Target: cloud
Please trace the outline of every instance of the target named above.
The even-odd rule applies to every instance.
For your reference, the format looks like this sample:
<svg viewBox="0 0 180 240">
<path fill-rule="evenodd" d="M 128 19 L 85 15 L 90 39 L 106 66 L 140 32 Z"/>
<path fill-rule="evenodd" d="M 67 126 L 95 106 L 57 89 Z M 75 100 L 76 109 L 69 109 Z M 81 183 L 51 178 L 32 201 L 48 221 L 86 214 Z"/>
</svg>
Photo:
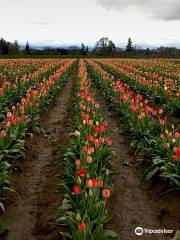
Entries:
<svg viewBox="0 0 180 240">
<path fill-rule="evenodd" d="M 180 20 L 180 0 L 96 0 L 97 3 L 102 6 L 108 9 L 109 10 L 113 10 L 122 11 L 129 8 L 133 7 L 138 11 L 147 15 L 152 18 L 154 18 L 166 21 L 176 20 Z"/>
</svg>

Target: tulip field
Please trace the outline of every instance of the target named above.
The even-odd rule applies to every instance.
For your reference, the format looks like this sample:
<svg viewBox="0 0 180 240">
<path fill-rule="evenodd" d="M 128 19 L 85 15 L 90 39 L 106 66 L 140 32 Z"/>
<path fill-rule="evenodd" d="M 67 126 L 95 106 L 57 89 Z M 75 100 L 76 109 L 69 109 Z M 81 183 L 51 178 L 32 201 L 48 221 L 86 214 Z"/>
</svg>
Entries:
<svg viewBox="0 0 180 240">
<path fill-rule="evenodd" d="M 132 240 L 139 239 L 134 233 L 134 228 L 143 224 L 152 224 L 152 227 L 171 228 L 175 227 L 173 237 L 178 227 L 180 214 L 177 204 L 179 200 L 180 176 L 180 61 L 156 59 L 151 60 L 137 59 L 88 59 L 24 59 L 0 60 L 0 239 L 9 240 L 62 239 L 85 240 Z M 157 197 L 154 189 L 157 185 L 159 193 L 167 192 L 168 196 L 160 197 L 156 201 L 143 196 L 150 194 Z M 145 209 L 148 213 L 143 219 L 143 213 L 135 212 L 134 203 L 140 211 Z M 124 209 L 133 207 L 129 218 L 124 215 Z M 157 215 L 167 209 L 169 216 Z M 142 186 L 146 186 L 152 184 L 152 188 L 142 190 Z M 164 235 L 157 238 L 150 239 L 171 239 Z"/>
<path fill-rule="evenodd" d="M 142 150 L 147 153 L 148 157 L 151 156 L 152 165 L 151 170 L 147 169 L 147 173 L 143 177 L 148 180 L 154 175 L 158 174 L 163 178 L 170 181 L 170 184 L 179 187 L 180 185 L 180 167 L 179 163 L 180 155 L 180 139 L 179 124 L 180 102 L 180 85 L 178 71 L 173 71 L 171 76 L 165 72 L 164 75 L 158 75 L 161 68 L 157 73 L 151 72 L 151 63 L 148 69 L 143 70 L 143 61 L 141 70 L 131 66 L 131 62 L 129 63 L 123 64 L 123 61 L 115 61 L 103 60 L 96 62 L 89 59 L 89 71 L 92 78 L 100 87 L 106 98 L 108 98 L 112 104 L 112 107 L 119 113 L 127 128 L 132 139 L 131 144 L 135 151 L 139 151 Z"/>
</svg>

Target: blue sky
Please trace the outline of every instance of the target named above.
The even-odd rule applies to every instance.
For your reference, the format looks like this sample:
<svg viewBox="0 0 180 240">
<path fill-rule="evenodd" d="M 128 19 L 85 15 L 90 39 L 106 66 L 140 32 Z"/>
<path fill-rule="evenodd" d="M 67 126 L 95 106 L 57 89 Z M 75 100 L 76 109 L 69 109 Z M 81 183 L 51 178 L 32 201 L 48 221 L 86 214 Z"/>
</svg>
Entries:
<svg viewBox="0 0 180 240">
<path fill-rule="evenodd" d="M 85 0 L 10 0 L 0 0 L 1 11 L 0 18 L 0 36 L 10 41 L 17 39 L 20 42 L 26 42 L 27 40 L 31 43 L 41 42 L 46 43 L 76 44 L 82 42 L 93 45 L 100 37 L 107 36 L 117 44 L 125 45 L 129 36 L 132 38 L 135 44 L 140 45 L 144 43 L 151 46 L 156 45 L 169 45 L 180 46 L 180 0 Z"/>
</svg>

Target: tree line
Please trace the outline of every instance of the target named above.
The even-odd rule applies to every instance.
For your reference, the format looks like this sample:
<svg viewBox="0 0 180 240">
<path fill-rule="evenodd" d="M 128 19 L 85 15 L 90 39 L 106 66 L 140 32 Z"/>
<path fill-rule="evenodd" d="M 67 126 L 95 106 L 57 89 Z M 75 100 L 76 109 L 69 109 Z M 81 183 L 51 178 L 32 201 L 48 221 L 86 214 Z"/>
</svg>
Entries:
<svg viewBox="0 0 180 240">
<path fill-rule="evenodd" d="M 157 48 L 153 49 L 147 48 L 139 48 L 134 45 L 132 39 L 130 38 L 128 38 L 127 44 L 125 49 L 121 49 L 115 46 L 115 45 L 112 41 L 107 38 L 102 38 L 96 43 L 95 47 L 92 52 L 93 53 L 96 55 L 104 56 L 108 56 L 109 55 L 113 57 L 113 56 L 122 57 L 156 57 L 175 58 L 180 58 L 180 49 L 179 49 L 175 47 L 164 47 L 164 46 Z"/>
<path fill-rule="evenodd" d="M 58 48 L 60 47 L 54 48 L 46 47 L 40 50 L 34 48 L 30 46 L 28 41 L 22 50 L 16 39 L 13 43 L 9 42 L 2 38 L 0 40 L 0 55 L 6 55 L 10 54 L 15 55 L 69 55 L 92 56 L 97 56 L 126 57 L 153 57 L 169 57 L 180 58 L 180 49 L 173 47 L 161 47 L 154 49 L 145 48 L 147 49 L 137 48 L 133 43 L 132 39 L 128 38 L 127 44 L 125 49 L 122 49 L 116 46 L 114 42 L 106 37 L 103 37 L 96 43 L 93 49 L 89 50 L 88 46 L 85 46 L 83 42 L 80 47 L 75 46 L 71 46 L 67 48 Z"/>
<path fill-rule="evenodd" d="M 20 52 L 20 47 L 17 40 L 16 40 L 12 43 L 7 41 L 2 38 L 0 40 L 0 54 L 19 54 Z"/>
</svg>

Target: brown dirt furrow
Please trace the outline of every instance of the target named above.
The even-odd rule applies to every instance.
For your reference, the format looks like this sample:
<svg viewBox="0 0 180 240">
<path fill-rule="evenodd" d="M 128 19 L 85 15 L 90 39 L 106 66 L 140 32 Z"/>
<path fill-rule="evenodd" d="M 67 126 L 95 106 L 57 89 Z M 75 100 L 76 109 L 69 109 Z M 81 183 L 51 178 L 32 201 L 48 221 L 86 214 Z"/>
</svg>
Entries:
<svg viewBox="0 0 180 240">
<path fill-rule="evenodd" d="M 55 223 L 56 219 L 57 209 L 64 197 L 60 196 L 58 182 L 59 184 L 59 174 L 62 173 L 62 168 L 57 163 L 57 161 L 63 159 L 63 158 L 68 140 L 68 134 L 70 130 L 72 103 L 72 91 L 73 81 L 70 80 L 61 91 L 56 100 L 56 104 L 41 118 L 40 128 L 35 129 L 37 133 L 33 133 L 33 138 L 29 138 L 27 141 L 28 150 L 26 159 L 17 161 L 16 171 L 12 175 L 12 187 L 17 193 L 15 200 L 15 193 L 11 193 L 9 197 L 10 206 L 7 206 L 7 212 L 3 220 L 3 222 L 7 223 L 10 229 L 7 235 L 1 239 L 6 240 L 55 240 L 59 239 L 59 230 Z M 38 131 L 42 128 L 41 132 Z M 10 200 L 11 197 L 14 200 Z"/>
<path fill-rule="evenodd" d="M 165 200 L 167 196 L 164 197 L 157 195 L 157 191 L 150 186 L 141 184 L 140 175 L 142 171 L 137 169 L 137 166 L 128 141 L 122 133 L 123 126 L 120 122 L 120 120 L 114 112 L 108 109 L 108 104 L 101 95 L 100 90 L 95 90 L 95 95 L 96 101 L 101 105 L 104 120 L 109 124 L 109 132 L 108 136 L 113 140 L 113 149 L 116 154 L 115 158 L 111 162 L 112 171 L 120 171 L 115 175 L 113 175 L 113 180 L 114 190 L 108 204 L 109 211 L 112 217 L 112 221 L 107 226 L 108 229 L 112 229 L 119 233 L 121 240 L 135 240 L 139 239 L 148 240 L 163 240 L 170 239 L 172 235 L 168 234 L 144 234 L 141 236 L 136 236 L 134 228 L 139 227 L 151 229 L 168 229 L 177 230 L 179 222 L 178 211 L 179 213 L 178 204 L 179 195 L 177 194 L 169 199 Z M 164 209 L 168 210 L 171 218 L 167 218 L 167 216 L 162 216 L 161 212 Z"/>
</svg>

